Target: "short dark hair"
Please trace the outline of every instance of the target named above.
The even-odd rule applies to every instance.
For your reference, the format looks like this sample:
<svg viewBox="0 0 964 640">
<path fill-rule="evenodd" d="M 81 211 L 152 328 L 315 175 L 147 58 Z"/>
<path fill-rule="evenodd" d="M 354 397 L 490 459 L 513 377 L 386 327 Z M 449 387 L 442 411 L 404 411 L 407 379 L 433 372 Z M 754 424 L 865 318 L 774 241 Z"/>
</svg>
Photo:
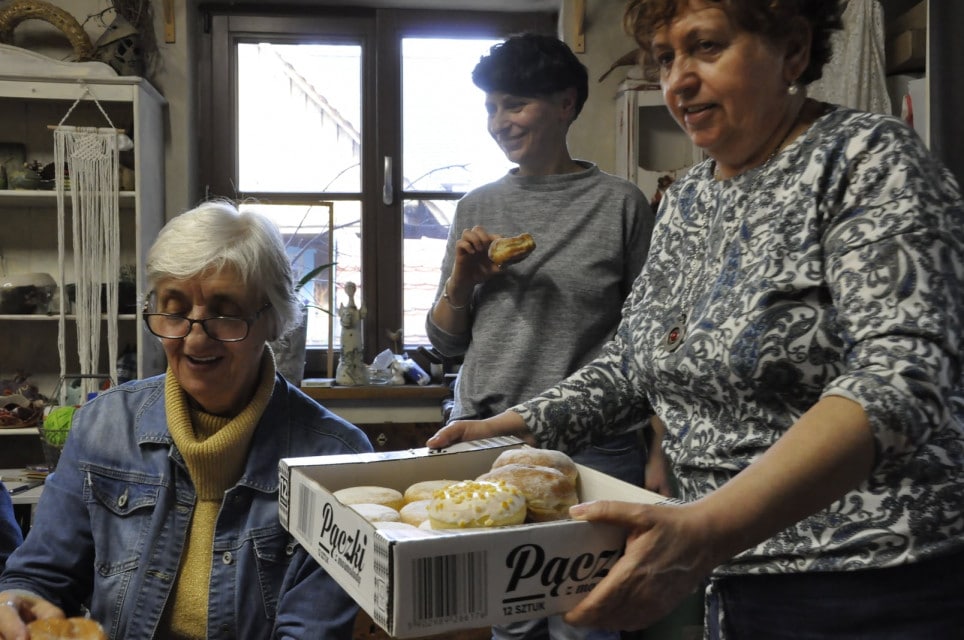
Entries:
<svg viewBox="0 0 964 640">
<path fill-rule="evenodd" d="M 762 35 L 774 41 L 781 41 L 798 28 L 800 19 L 810 26 L 812 34 L 810 62 L 798 80 L 801 84 L 807 85 L 821 78 L 824 67 L 832 56 L 831 37 L 833 32 L 842 28 L 842 5 L 840 0 L 771 0 L 767 2 L 756 0 L 708 0 L 718 5 L 745 31 Z M 652 38 L 655 31 L 670 23 L 685 0 L 629 0 L 624 17 L 624 25 L 628 33 L 633 36 L 645 53 L 650 51 Z"/>
<path fill-rule="evenodd" d="M 543 97 L 571 88 L 576 90 L 575 116 L 578 116 L 588 96 L 588 71 L 566 44 L 554 36 L 532 33 L 524 33 L 513 36 L 491 48 L 489 53 L 482 57 L 472 73 L 472 79 L 475 85 L 486 92 L 501 91 L 515 95 L 530 97 Z"/>
</svg>

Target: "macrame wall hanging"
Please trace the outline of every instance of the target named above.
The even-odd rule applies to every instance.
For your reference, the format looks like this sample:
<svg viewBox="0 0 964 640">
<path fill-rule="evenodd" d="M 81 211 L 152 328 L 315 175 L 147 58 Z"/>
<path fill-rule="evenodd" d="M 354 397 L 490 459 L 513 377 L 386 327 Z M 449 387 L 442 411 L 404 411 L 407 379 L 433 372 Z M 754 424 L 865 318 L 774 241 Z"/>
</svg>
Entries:
<svg viewBox="0 0 964 640">
<path fill-rule="evenodd" d="M 101 105 L 91 93 L 87 85 L 82 85 L 83 91 L 57 126 L 53 126 L 58 219 L 58 255 L 61 283 L 65 283 L 66 237 L 67 210 L 64 199 L 69 193 L 73 265 L 74 269 L 77 348 L 81 375 L 99 374 L 102 312 L 102 297 L 106 321 L 110 380 L 117 380 L 118 310 L 118 279 L 120 256 L 119 203 L 119 151 L 130 142 L 122 130 L 116 129 Z M 64 124 L 74 109 L 89 95 L 106 121 L 109 127 L 77 127 Z M 58 345 L 62 377 L 66 372 L 65 313 L 66 296 L 62 295 Z M 93 378 L 86 378 L 81 399 L 94 389 Z"/>
</svg>

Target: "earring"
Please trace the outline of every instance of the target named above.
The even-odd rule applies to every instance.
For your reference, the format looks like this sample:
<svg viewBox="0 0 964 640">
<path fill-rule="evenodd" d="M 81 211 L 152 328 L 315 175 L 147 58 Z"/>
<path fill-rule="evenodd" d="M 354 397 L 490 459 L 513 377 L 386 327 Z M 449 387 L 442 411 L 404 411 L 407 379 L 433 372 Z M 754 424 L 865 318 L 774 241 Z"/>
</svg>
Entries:
<svg viewBox="0 0 964 640">
<path fill-rule="evenodd" d="M 787 91 L 788 95 L 793 96 L 797 95 L 799 91 L 799 86 L 795 81 L 788 86 Z"/>
</svg>

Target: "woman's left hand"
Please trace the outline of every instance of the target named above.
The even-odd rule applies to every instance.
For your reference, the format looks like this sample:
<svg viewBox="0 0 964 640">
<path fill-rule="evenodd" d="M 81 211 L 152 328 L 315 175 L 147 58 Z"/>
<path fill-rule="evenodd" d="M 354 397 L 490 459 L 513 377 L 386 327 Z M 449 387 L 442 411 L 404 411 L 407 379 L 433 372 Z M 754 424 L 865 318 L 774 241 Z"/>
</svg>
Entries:
<svg viewBox="0 0 964 640">
<path fill-rule="evenodd" d="M 645 628 L 669 613 L 687 596 L 700 587 L 702 581 L 720 560 L 712 557 L 713 542 L 697 505 L 661 506 L 611 501 L 596 501 L 575 506 L 569 511 L 574 518 L 617 525 L 628 530 L 625 551 L 606 577 L 591 590 L 586 598 L 564 616 L 567 623 L 577 626 L 611 629 L 630 630 Z"/>
</svg>

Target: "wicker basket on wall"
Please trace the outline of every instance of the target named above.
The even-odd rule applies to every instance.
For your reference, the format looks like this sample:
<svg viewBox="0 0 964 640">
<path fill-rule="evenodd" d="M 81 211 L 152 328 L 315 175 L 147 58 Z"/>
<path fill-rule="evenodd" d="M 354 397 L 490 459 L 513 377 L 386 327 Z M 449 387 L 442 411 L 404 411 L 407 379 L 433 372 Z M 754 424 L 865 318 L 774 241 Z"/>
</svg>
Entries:
<svg viewBox="0 0 964 640">
<path fill-rule="evenodd" d="M 70 14 L 62 9 L 42 0 L 14 0 L 0 9 L 0 43 L 13 45 L 13 33 L 17 26 L 26 20 L 35 19 L 46 21 L 63 33 L 70 42 L 78 61 L 88 61 L 93 59 L 94 47 L 80 23 Z"/>
</svg>

